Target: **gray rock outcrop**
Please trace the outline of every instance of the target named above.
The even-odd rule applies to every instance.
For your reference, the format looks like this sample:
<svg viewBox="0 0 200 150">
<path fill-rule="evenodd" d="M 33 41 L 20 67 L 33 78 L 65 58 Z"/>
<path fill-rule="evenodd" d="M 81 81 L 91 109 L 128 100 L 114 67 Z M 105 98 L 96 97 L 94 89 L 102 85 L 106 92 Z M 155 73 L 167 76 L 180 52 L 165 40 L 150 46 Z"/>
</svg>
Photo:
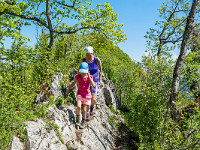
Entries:
<svg viewBox="0 0 200 150">
<path fill-rule="evenodd" d="M 110 150 L 115 149 L 116 142 L 116 138 L 118 135 L 118 131 L 114 127 L 113 121 L 112 123 L 110 119 L 114 116 L 117 118 L 107 105 L 112 105 L 117 110 L 117 103 L 116 96 L 114 95 L 112 87 L 109 86 L 110 82 L 103 77 L 101 84 L 101 89 L 96 106 L 96 112 L 94 116 L 92 116 L 90 121 L 89 121 L 84 129 L 78 130 L 75 127 L 75 116 L 76 106 L 73 104 L 64 104 L 63 106 L 57 107 L 56 105 L 52 105 L 46 109 L 46 113 L 47 113 L 45 118 L 38 118 L 34 121 L 28 121 L 28 124 L 25 128 L 26 135 L 27 137 L 25 142 L 20 142 L 19 137 L 14 137 L 8 149 L 11 150 Z M 56 97 L 62 94 L 59 80 L 61 80 L 62 76 L 60 73 L 58 76 L 53 77 L 51 86 L 49 90 L 54 97 Z"/>
</svg>

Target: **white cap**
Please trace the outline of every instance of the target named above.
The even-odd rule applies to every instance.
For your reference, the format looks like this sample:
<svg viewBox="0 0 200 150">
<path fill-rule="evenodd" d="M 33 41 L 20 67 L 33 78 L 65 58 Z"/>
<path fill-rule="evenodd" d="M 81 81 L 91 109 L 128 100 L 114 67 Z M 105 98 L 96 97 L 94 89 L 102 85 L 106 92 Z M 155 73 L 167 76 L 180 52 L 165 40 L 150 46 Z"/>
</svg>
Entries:
<svg viewBox="0 0 200 150">
<path fill-rule="evenodd" d="M 85 48 L 87 54 L 88 53 L 93 53 L 93 48 L 94 47 L 90 46 Z"/>
</svg>

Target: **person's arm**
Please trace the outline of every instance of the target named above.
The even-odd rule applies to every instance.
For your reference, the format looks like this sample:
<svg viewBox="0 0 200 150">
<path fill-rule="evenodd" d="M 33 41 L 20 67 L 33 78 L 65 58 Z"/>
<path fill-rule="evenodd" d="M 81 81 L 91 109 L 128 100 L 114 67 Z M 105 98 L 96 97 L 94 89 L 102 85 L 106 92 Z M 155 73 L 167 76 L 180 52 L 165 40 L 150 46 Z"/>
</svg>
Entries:
<svg viewBox="0 0 200 150">
<path fill-rule="evenodd" d="M 98 57 L 98 62 L 99 66 L 98 66 L 100 71 L 99 74 L 99 82 L 101 80 L 102 72 L 102 66 L 101 61 Z"/>
<path fill-rule="evenodd" d="M 90 73 L 88 71 L 87 75 L 88 74 L 89 79 L 92 86 L 95 87 L 96 85 L 92 78 L 90 77 Z"/>
<path fill-rule="evenodd" d="M 76 84 L 78 80 L 76 78 L 69 86 L 66 90 L 65 95 L 67 97 L 69 90 Z"/>
</svg>

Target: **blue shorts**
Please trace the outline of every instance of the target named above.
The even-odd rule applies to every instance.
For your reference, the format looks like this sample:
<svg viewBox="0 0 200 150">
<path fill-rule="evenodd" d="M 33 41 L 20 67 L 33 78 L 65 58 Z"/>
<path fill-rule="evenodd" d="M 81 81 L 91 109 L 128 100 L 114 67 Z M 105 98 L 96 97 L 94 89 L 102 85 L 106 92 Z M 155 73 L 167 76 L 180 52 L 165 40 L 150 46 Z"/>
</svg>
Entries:
<svg viewBox="0 0 200 150">
<path fill-rule="evenodd" d="M 95 82 L 96 86 L 94 87 L 90 86 L 91 94 L 93 95 L 97 95 L 98 96 L 100 92 L 100 82 Z"/>
</svg>

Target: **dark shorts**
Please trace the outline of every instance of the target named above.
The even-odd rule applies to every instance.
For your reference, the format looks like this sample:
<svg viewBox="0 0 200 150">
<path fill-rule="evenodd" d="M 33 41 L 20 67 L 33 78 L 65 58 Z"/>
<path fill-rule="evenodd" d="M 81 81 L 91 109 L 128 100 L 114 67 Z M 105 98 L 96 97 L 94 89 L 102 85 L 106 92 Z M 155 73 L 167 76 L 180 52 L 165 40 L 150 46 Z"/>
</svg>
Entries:
<svg viewBox="0 0 200 150">
<path fill-rule="evenodd" d="M 96 86 L 94 87 L 90 86 L 91 94 L 93 95 L 97 95 L 98 97 L 100 90 L 100 82 L 95 82 Z"/>
</svg>

